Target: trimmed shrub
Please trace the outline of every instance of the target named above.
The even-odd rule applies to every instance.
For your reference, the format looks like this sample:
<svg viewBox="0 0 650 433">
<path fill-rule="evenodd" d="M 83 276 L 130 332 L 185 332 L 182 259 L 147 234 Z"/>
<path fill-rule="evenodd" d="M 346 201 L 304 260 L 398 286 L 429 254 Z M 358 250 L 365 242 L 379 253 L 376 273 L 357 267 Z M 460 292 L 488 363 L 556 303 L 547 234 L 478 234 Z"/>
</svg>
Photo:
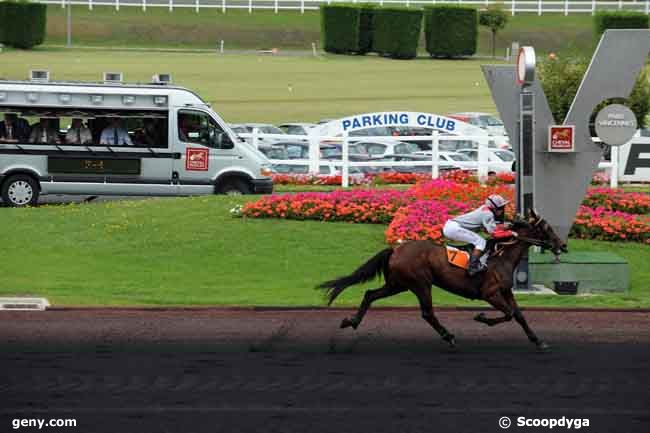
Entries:
<svg viewBox="0 0 650 433">
<path fill-rule="evenodd" d="M 647 29 L 649 26 L 649 16 L 641 12 L 625 11 L 599 11 L 594 16 L 594 28 L 595 38 L 599 39 L 606 29 Z"/>
<path fill-rule="evenodd" d="M 476 53 L 478 36 L 478 10 L 472 7 L 444 4 L 439 5 L 429 5 L 424 7 L 426 51 L 433 57 L 450 57 L 469 56 Z"/>
<path fill-rule="evenodd" d="M 0 40 L 5 44 L 16 48 L 29 49 L 42 43 L 45 39 L 45 35 L 47 12 L 47 5 L 38 3 L 31 3 L 24 1 L 19 2 L 6 2 L 0 3 Z"/>
<path fill-rule="evenodd" d="M 360 51 L 359 40 L 359 36 L 361 9 L 356 5 L 348 4 L 321 5 L 321 34 L 323 47 L 326 52 L 335 53 L 347 53 Z"/>
<path fill-rule="evenodd" d="M 422 18 L 422 11 L 417 9 L 412 9 L 396 7 L 386 7 L 384 8 L 377 8 L 374 13 L 374 28 L 372 44 L 374 50 L 378 54 L 400 59 L 410 59 L 417 57 L 417 48 L 421 30 Z"/>
<path fill-rule="evenodd" d="M 375 12 L 377 9 L 377 5 L 371 4 L 364 4 L 360 6 L 361 11 L 360 16 L 359 41 L 359 53 L 364 54 L 373 51 L 374 18 Z"/>
</svg>

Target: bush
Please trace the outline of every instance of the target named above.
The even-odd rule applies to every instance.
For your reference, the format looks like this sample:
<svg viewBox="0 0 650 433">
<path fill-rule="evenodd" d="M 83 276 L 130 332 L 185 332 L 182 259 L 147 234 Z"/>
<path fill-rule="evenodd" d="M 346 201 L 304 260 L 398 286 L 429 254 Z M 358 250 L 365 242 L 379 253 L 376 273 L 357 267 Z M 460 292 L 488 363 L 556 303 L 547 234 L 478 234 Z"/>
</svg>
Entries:
<svg viewBox="0 0 650 433">
<path fill-rule="evenodd" d="M 347 53 L 360 51 L 359 36 L 361 9 L 356 5 L 348 4 L 321 5 L 321 30 L 322 44 L 326 52 L 335 53 Z"/>
<path fill-rule="evenodd" d="M 373 50 L 377 53 L 395 58 L 406 59 L 415 58 L 417 55 L 417 48 L 421 29 L 422 17 L 422 10 L 394 7 L 387 7 L 375 9 L 373 24 L 374 24 L 373 41 L 372 40 Z"/>
<path fill-rule="evenodd" d="M 449 5 L 441 5 L 425 6 L 424 10 L 425 18 L 425 30 L 426 50 L 431 56 L 442 57 L 470 56 L 476 53 L 478 34 L 478 11 L 472 7 Z"/>
<path fill-rule="evenodd" d="M 649 25 L 649 16 L 641 12 L 623 11 L 599 11 L 594 16 L 594 31 L 596 39 L 599 39 L 606 29 L 647 29 Z"/>
<path fill-rule="evenodd" d="M 0 3 L 0 38 L 2 43 L 16 48 L 29 49 L 44 42 L 45 37 L 47 5 L 36 3 L 29 3 L 25 1 L 19 2 L 6 2 Z"/>
<path fill-rule="evenodd" d="M 561 123 L 565 118 L 580 85 L 589 63 L 588 59 L 582 56 L 565 54 L 561 54 L 552 58 L 546 58 L 538 63 L 537 69 L 546 98 L 556 122 Z M 650 111 L 650 83 L 644 70 L 639 76 L 627 100 L 611 99 L 604 101 L 596 107 L 591 116 L 590 123 L 593 124 L 596 114 L 606 105 L 613 103 L 620 103 L 629 107 L 636 116 L 639 129 L 646 126 L 646 116 Z M 592 134 L 596 133 L 592 129 Z"/>
<path fill-rule="evenodd" d="M 374 16 L 377 6 L 373 4 L 364 4 L 360 6 L 361 12 L 360 11 L 359 45 L 359 53 L 364 54 L 373 51 Z"/>
</svg>

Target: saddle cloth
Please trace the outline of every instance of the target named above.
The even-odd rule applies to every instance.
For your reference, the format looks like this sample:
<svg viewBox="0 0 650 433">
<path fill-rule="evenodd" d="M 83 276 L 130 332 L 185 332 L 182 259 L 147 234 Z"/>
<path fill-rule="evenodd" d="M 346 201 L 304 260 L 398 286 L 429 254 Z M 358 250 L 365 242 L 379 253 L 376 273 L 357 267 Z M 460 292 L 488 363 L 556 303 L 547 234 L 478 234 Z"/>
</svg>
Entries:
<svg viewBox="0 0 650 433">
<path fill-rule="evenodd" d="M 469 266 L 470 255 L 465 251 L 460 250 L 454 247 L 446 246 L 446 250 L 447 254 L 448 262 L 453 265 L 467 270 Z"/>
</svg>

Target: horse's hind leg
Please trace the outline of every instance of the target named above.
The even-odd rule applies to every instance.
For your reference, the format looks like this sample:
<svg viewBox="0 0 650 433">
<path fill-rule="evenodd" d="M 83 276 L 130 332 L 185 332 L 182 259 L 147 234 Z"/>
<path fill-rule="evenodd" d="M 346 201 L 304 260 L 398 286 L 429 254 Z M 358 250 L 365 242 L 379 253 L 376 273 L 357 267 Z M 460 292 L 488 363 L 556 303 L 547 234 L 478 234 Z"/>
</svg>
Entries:
<svg viewBox="0 0 650 433">
<path fill-rule="evenodd" d="M 486 301 L 495 308 L 500 311 L 504 313 L 504 316 L 496 318 L 492 318 L 486 317 L 484 313 L 480 313 L 474 317 L 474 320 L 485 324 L 489 326 L 494 326 L 501 323 L 511 321 L 513 317 L 513 310 L 508 301 L 504 297 L 498 289 L 494 294 L 487 298 L 486 297 Z"/>
<path fill-rule="evenodd" d="M 430 287 L 421 287 L 413 290 L 420 304 L 422 318 L 434 328 L 444 340 L 448 342 L 453 348 L 455 345 L 455 338 L 444 326 L 440 324 L 433 311 Z"/>
<path fill-rule="evenodd" d="M 390 296 L 405 291 L 405 289 L 397 288 L 391 286 L 385 285 L 383 287 L 376 289 L 366 291 L 362 302 L 356 314 L 350 318 L 345 318 L 341 323 L 340 328 L 352 327 L 356 330 L 373 301 Z"/>
</svg>

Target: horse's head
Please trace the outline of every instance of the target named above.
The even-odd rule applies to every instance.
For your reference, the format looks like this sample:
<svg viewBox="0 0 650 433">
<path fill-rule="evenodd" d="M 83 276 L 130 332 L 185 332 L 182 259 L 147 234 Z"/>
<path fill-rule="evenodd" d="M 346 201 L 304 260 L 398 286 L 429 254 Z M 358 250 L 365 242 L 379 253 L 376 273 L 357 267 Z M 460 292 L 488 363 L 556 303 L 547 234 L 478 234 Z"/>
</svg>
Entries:
<svg viewBox="0 0 650 433">
<path fill-rule="evenodd" d="M 563 252 L 568 253 L 567 244 L 563 242 L 548 223 L 531 209 L 529 211 L 526 219 L 516 219 L 512 228 L 524 240 L 533 240 L 533 244 L 540 246 L 544 249 L 550 249 L 556 256 Z"/>
</svg>

